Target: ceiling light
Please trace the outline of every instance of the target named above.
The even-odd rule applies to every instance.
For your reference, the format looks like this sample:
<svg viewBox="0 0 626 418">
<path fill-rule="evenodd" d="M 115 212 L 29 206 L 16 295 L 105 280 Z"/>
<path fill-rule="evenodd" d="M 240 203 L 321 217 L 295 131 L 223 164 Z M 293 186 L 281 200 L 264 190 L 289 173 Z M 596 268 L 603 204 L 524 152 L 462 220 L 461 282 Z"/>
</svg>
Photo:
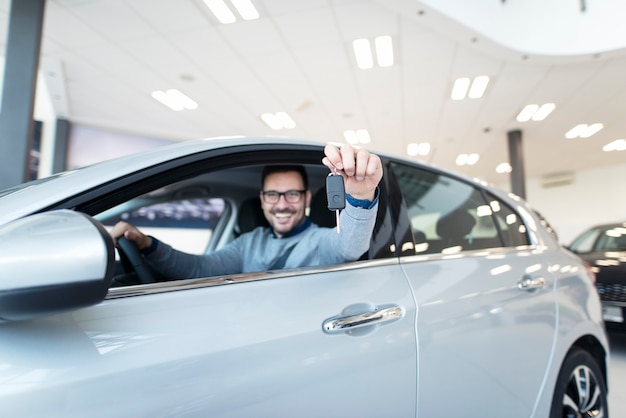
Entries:
<svg viewBox="0 0 626 418">
<path fill-rule="evenodd" d="M 540 121 L 545 119 L 555 108 L 555 103 L 546 103 L 540 106 L 536 104 L 530 104 L 524 107 L 517 117 L 516 120 L 520 122 L 526 122 L 532 119 L 534 121 Z"/>
<path fill-rule="evenodd" d="M 603 147 L 603 151 L 607 152 L 614 151 L 622 151 L 626 150 L 626 139 L 617 139 L 617 140 L 611 142 L 611 143 L 607 144 Z"/>
<path fill-rule="evenodd" d="M 370 142 L 370 138 L 369 133 L 366 129 L 358 129 L 356 132 L 357 137 L 360 143 L 368 143 Z"/>
<path fill-rule="evenodd" d="M 431 149 L 430 143 L 425 142 L 423 143 L 411 143 L 407 145 L 407 154 L 410 156 L 418 156 L 416 155 L 424 156 L 429 154 L 430 152 L 430 147 Z"/>
<path fill-rule="evenodd" d="M 356 130 L 348 130 L 344 131 L 344 137 L 348 143 L 354 145 L 359 143 L 364 144 L 369 143 L 371 140 L 369 133 L 366 129 L 360 129 Z"/>
<path fill-rule="evenodd" d="M 508 173 L 512 172 L 512 168 L 510 164 L 505 162 L 506 163 L 500 163 L 496 168 L 496 172 L 501 174 Z"/>
<path fill-rule="evenodd" d="M 153 91 L 151 95 L 155 99 L 171 109 L 175 111 L 190 110 L 194 110 L 198 108 L 198 104 L 190 98 L 178 90 L 176 89 L 170 89 L 166 91 Z"/>
<path fill-rule="evenodd" d="M 221 24 L 227 24 L 232 23 L 236 21 L 236 17 L 224 2 L 223 0 L 204 0 L 204 2 Z"/>
<path fill-rule="evenodd" d="M 459 78 L 456 79 L 452 90 L 451 97 L 452 100 L 461 100 L 465 98 L 470 84 L 470 78 Z"/>
<path fill-rule="evenodd" d="M 489 82 L 489 76 L 477 76 L 473 81 L 469 90 L 468 97 L 471 99 L 481 98 L 483 96 L 487 86 Z"/>
<path fill-rule="evenodd" d="M 394 62 L 392 42 L 392 37 L 387 35 L 375 38 L 375 43 L 377 59 L 377 62 L 380 67 L 385 67 L 392 66 Z"/>
<path fill-rule="evenodd" d="M 204 2 L 221 24 L 235 23 L 236 19 L 235 15 L 223 0 L 204 0 Z M 244 20 L 251 20 L 259 18 L 259 14 L 258 12 L 250 0 L 231 0 L 232 4 L 240 15 Z"/>
<path fill-rule="evenodd" d="M 357 39 L 353 41 L 353 48 L 354 50 L 358 68 L 363 69 L 368 69 L 373 67 L 373 58 L 369 39 Z"/>
<path fill-rule="evenodd" d="M 259 18 L 259 14 L 258 12 L 250 0 L 230 0 L 239 13 L 244 20 L 253 20 Z"/>
<path fill-rule="evenodd" d="M 388 67 L 393 65 L 394 61 L 392 39 L 389 35 L 375 37 L 374 42 L 376 53 L 376 62 L 379 67 Z M 370 39 L 361 38 L 353 41 L 353 47 L 358 68 L 363 69 L 368 69 L 373 68 L 374 64 L 373 54 Z"/>
<path fill-rule="evenodd" d="M 348 131 L 344 131 L 344 137 L 348 143 L 354 145 L 359 143 L 357 142 L 359 142 L 355 131 L 351 130 L 346 130 Z"/>
<path fill-rule="evenodd" d="M 261 115 L 261 119 L 271 128 L 275 130 L 286 129 L 293 129 L 296 125 L 290 116 L 285 112 L 278 112 L 274 114 L 270 113 L 265 113 Z"/>
<path fill-rule="evenodd" d="M 479 159 L 479 155 L 475 153 L 471 153 L 473 154 L 459 154 L 456 160 L 456 164 L 460 166 L 465 165 L 473 165 L 477 163 Z"/>
<path fill-rule="evenodd" d="M 555 108 L 556 107 L 554 103 L 546 103 L 542 105 L 541 106 L 532 117 L 532 121 L 541 121 L 545 119 Z"/>
<path fill-rule="evenodd" d="M 587 138 L 593 135 L 603 128 L 603 123 L 595 123 L 591 125 L 584 124 L 580 124 L 576 126 L 566 133 L 565 137 L 569 139 L 577 138 L 578 137 L 583 138 Z"/>
<path fill-rule="evenodd" d="M 595 123 L 593 124 L 588 126 L 580 136 L 582 138 L 587 138 L 593 135 L 598 132 L 603 128 L 603 124 L 601 123 Z"/>
<path fill-rule="evenodd" d="M 536 104 L 529 104 L 524 107 L 521 112 L 517 115 L 516 120 L 519 122 L 525 122 L 529 121 L 539 108 L 540 107 Z"/>
</svg>

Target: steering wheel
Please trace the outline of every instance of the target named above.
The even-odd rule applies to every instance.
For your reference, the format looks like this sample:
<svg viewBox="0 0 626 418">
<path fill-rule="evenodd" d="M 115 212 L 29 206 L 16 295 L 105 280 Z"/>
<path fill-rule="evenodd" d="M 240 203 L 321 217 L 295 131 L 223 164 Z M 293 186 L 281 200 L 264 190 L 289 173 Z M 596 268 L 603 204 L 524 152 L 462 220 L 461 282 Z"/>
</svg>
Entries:
<svg viewBox="0 0 626 418">
<path fill-rule="evenodd" d="M 118 250 L 120 257 L 120 259 L 126 270 L 129 272 L 134 270 L 140 283 L 143 284 L 157 282 L 150 268 L 135 244 L 124 237 L 120 237 L 117 241 Z"/>
</svg>

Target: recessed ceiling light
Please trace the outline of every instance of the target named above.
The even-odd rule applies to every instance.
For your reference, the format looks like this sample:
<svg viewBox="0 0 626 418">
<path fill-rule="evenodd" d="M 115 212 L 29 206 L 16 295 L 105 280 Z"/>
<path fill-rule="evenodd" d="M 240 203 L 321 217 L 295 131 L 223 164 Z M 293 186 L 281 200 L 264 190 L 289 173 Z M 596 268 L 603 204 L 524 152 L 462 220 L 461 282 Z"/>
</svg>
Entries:
<svg viewBox="0 0 626 418">
<path fill-rule="evenodd" d="M 221 24 L 227 24 L 236 22 L 236 17 L 229 7 L 226 4 L 223 0 L 204 0 L 204 2 Z M 259 18 L 259 13 L 250 0 L 230 0 L 241 17 L 245 20 L 251 20 Z"/>
<path fill-rule="evenodd" d="M 235 16 L 225 3 L 224 1 L 220 0 L 204 0 L 204 2 L 209 9 L 213 13 L 220 23 L 225 24 L 233 23 L 237 20 Z"/>
<path fill-rule="evenodd" d="M 376 62 L 379 67 L 388 67 L 393 65 L 394 61 L 392 39 L 392 37 L 388 35 L 379 36 L 374 39 L 374 43 L 376 56 Z M 373 53 L 370 40 L 365 38 L 353 40 L 353 47 L 358 68 L 361 69 L 368 69 L 373 68 L 374 62 Z"/>
<path fill-rule="evenodd" d="M 358 129 L 356 130 L 348 130 L 344 131 L 344 137 L 348 143 L 353 145 L 361 143 L 362 144 L 368 144 L 371 140 L 369 133 L 366 129 Z"/>
<path fill-rule="evenodd" d="M 524 107 L 521 112 L 517 115 L 516 120 L 519 122 L 525 122 L 529 121 L 539 108 L 540 107 L 536 104 L 529 104 Z"/>
<path fill-rule="evenodd" d="M 153 91 L 151 95 L 156 100 L 175 111 L 190 110 L 194 110 L 198 108 L 198 104 L 193 100 L 176 89 L 170 89 L 166 91 Z"/>
<path fill-rule="evenodd" d="M 543 120 L 555 109 L 556 105 L 553 103 L 546 103 L 542 105 L 539 108 L 532 117 L 533 122 L 534 121 L 539 121 Z"/>
<path fill-rule="evenodd" d="M 451 94 L 451 100 L 461 100 L 465 98 L 470 85 L 470 78 L 459 78 L 455 80 L 455 82 Z"/>
<path fill-rule="evenodd" d="M 483 96 L 487 86 L 489 82 L 489 76 L 479 76 L 474 78 L 474 79 L 469 90 L 468 97 L 471 99 L 481 98 Z"/>
<path fill-rule="evenodd" d="M 501 174 L 508 173 L 512 172 L 512 168 L 510 164 L 505 162 L 504 163 L 500 163 L 496 168 L 496 172 Z"/>
<path fill-rule="evenodd" d="M 373 58 L 369 39 L 357 39 L 353 41 L 353 48 L 354 50 L 358 68 L 363 69 L 368 69 L 373 67 Z"/>
<path fill-rule="evenodd" d="M 603 147 L 603 151 L 607 152 L 614 151 L 622 151 L 626 150 L 626 139 L 618 139 L 616 140 L 611 142 Z"/>
<path fill-rule="evenodd" d="M 456 164 L 460 166 L 465 165 L 473 165 L 477 163 L 479 159 L 479 154 L 473 153 L 471 154 L 461 154 L 457 156 L 456 160 Z"/>
<path fill-rule="evenodd" d="M 393 65 L 394 61 L 393 51 L 392 40 L 391 36 L 385 35 L 387 36 L 380 36 L 375 39 L 376 54 L 377 58 L 377 62 L 380 67 L 388 67 Z"/>
<path fill-rule="evenodd" d="M 603 123 L 595 123 L 591 125 L 583 124 L 577 125 L 565 134 L 565 137 L 569 139 L 578 138 L 587 138 L 593 135 L 599 131 L 603 128 Z"/>
<path fill-rule="evenodd" d="M 430 147 L 431 149 L 430 143 L 425 142 L 423 143 L 409 143 L 407 146 L 407 154 L 410 156 L 418 156 L 416 155 L 424 156 L 429 154 L 430 152 Z"/>
<path fill-rule="evenodd" d="M 521 111 L 516 118 L 517 121 L 522 122 L 526 122 L 532 119 L 534 121 L 540 121 L 545 119 L 556 107 L 554 103 L 546 103 L 540 106 L 536 104 L 530 104 L 524 107 Z"/>
<path fill-rule="evenodd" d="M 274 114 L 270 113 L 265 113 L 261 115 L 261 119 L 271 128 L 275 130 L 286 129 L 293 129 L 296 125 L 292 118 L 285 112 L 280 111 Z"/>
<path fill-rule="evenodd" d="M 253 20 L 259 18 L 259 13 L 250 0 L 231 0 L 231 1 L 238 12 L 244 20 Z"/>
</svg>

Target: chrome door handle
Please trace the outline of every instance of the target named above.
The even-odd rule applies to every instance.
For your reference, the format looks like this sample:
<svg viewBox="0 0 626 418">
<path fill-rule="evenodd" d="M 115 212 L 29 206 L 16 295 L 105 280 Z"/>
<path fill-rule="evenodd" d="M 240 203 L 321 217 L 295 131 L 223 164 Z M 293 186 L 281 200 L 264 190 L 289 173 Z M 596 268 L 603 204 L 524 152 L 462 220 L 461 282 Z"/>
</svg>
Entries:
<svg viewBox="0 0 626 418">
<path fill-rule="evenodd" d="M 328 319 L 323 322 L 323 328 L 324 332 L 331 334 L 341 333 L 345 332 L 349 333 L 353 330 L 366 327 L 375 327 L 382 324 L 387 323 L 401 319 L 405 313 L 404 307 L 395 305 L 387 305 L 376 307 L 365 304 L 357 304 L 345 309 L 340 316 L 336 316 Z M 350 311 L 354 311 L 356 309 L 366 310 L 366 311 L 352 314 Z M 367 329 L 364 333 L 368 333 Z"/>
<path fill-rule="evenodd" d="M 540 277 L 525 277 L 517 283 L 517 287 L 521 290 L 533 291 L 544 286 L 545 284 L 545 278 L 538 276 Z"/>
</svg>

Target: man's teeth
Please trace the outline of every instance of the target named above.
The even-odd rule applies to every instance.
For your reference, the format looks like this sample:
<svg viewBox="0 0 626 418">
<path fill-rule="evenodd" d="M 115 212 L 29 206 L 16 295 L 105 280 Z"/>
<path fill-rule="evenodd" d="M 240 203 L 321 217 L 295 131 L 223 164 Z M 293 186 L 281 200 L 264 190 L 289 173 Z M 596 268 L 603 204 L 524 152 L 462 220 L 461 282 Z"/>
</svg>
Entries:
<svg viewBox="0 0 626 418">
<path fill-rule="evenodd" d="M 289 213 L 277 213 L 274 215 L 278 218 L 286 218 L 292 215 Z"/>
</svg>

